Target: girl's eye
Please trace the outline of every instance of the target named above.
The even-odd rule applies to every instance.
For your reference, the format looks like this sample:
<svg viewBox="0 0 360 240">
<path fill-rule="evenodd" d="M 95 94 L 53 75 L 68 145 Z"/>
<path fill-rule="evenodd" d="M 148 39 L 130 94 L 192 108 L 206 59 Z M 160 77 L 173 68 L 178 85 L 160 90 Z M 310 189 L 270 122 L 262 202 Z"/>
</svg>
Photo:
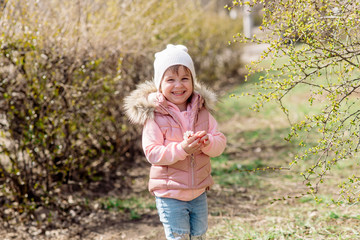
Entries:
<svg viewBox="0 0 360 240">
<path fill-rule="evenodd" d="M 175 80 L 173 79 L 167 79 L 166 82 L 173 82 Z"/>
<path fill-rule="evenodd" d="M 190 79 L 188 78 L 182 78 L 183 81 L 188 81 Z"/>
</svg>

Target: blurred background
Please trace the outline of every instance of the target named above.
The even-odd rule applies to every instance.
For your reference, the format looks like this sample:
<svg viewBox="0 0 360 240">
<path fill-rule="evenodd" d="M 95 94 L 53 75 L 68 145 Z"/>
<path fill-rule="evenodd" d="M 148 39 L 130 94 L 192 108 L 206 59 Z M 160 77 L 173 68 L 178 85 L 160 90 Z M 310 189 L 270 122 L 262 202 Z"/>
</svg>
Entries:
<svg viewBox="0 0 360 240">
<path fill-rule="evenodd" d="M 319 193 L 324 200 L 319 200 L 308 194 L 301 173 L 314 163 L 307 160 L 290 170 L 289 165 L 303 146 L 299 141 L 284 142 L 291 129 L 289 121 L 277 104 L 269 103 L 260 113 L 248 110 L 257 100 L 239 96 L 256 91 L 255 85 L 268 76 L 261 69 L 244 80 L 249 70 L 245 65 L 259 59 L 262 53 L 269 45 L 252 43 L 253 36 L 262 37 L 263 6 L 259 5 L 227 9 L 224 5 L 233 5 L 231 0 L 60 0 L 0 0 L 0 235 L 7 239 L 130 239 L 164 239 L 163 229 L 157 214 L 154 200 L 147 190 L 149 164 L 144 157 L 141 145 L 141 126 L 132 125 L 123 113 L 123 99 L 140 83 L 153 78 L 154 53 L 164 49 L 168 43 L 186 45 L 194 61 L 198 79 L 217 93 L 219 101 L 213 116 L 218 120 L 220 130 L 227 136 L 228 144 L 224 154 L 212 160 L 212 174 L 216 183 L 208 193 L 209 209 L 209 239 L 357 239 L 360 217 L 351 206 L 339 207 L 331 205 L 334 188 L 342 178 L 356 173 L 356 163 L 344 162 L 335 165 L 332 173 L 325 177 L 331 187 L 323 187 Z M 285 105 L 292 111 L 291 119 L 296 123 L 307 114 L 322 112 L 323 97 L 309 109 L 308 97 L 312 87 L 302 86 L 284 98 Z M 296 50 L 302 49 L 304 41 L 298 32 L 291 32 L 287 38 L 300 38 L 290 46 Z M 281 67 L 291 62 L 288 56 L 283 56 L 276 64 Z M 235 43 L 239 32 L 248 38 L 248 43 Z M 314 142 L 320 133 L 310 133 L 302 138 Z M 258 67 L 277 67 L 270 61 L 263 61 Z M 321 78 L 321 84 L 329 79 Z"/>
</svg>

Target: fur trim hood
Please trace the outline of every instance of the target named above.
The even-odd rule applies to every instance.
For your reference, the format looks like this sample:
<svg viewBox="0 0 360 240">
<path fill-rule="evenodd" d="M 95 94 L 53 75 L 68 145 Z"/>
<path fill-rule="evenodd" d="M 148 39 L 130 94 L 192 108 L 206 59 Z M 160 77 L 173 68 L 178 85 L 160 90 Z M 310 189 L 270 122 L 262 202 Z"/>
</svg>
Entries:
<svg viewBox="0 0 360 240">
<path fill-rule="evenodd" d="M 144 125 L 147 119 L 154 119 L 154 112 L 157 111 L 162 112 L 156 99 L 157 89 L 155 85 L 152 81 L 146 81 L 146 82 L 139 84 L 136 89 L 132 91 L 130 95 L 124 98 L 124 107 L 125 113 L 129 119 L 132 123 L 137 124 Z M 194 93 L 197 93 L 201 98 L 206 109 L 210 111 L 214 109 L 217 99 L 216 94 L 205 86 L 197 83 L 194 88 Z"/>
</svg>

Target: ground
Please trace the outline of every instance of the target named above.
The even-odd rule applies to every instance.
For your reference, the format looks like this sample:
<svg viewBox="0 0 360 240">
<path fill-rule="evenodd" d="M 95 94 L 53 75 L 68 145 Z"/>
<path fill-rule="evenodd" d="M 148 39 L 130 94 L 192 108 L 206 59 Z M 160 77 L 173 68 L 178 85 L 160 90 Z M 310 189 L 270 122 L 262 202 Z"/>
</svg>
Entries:
<svg viewBox="0 0 360 240">
<path fill-rule="evenodd" d="M 227 159 L 214 161 L 214 177 L 216 183 L 208 193 L 209 211 L 209 228 L 207 239 L 215 240 L 234 239 L 334 239 L 360 239 L 360 216 L 354 206 L 348 205 L 339 207 L 332 205 L 317 203 L 312 196 L 307 195 L 297 198 L 307 191 L 296 169 L 289 170 L 285 169 L 263 169 L 268 166 L 279 167 L 289 166 L 287 161 L 278 162 L 277 156 L 282 156 L 283 160 L 287 158 L 292 159 L 286 145 L 278 141 L 267 141 L 264 128 L 262 135 L 252 142 L 236 136 L 238 132 L 242 134 L 252 126 L 268 125 L 271 135 L 283 134 L 272 126 L 275 119 L 263 120 L 256 118 L 245 118 L 241 116 L 235 116 L 229 120 L 220 122 L 220 130 L 228 136 Z M 0 236 L 4 239 L 29 239 L 76 240 L 80 239 L 95 240 L 164 240 L 163 229 L 154 206 L 154 198 L 147 192 L 147 175 L 149 166 L 143 158 L 145 164 L 133 169 L 130 174 L 134 177 L 132 191 L 122 189 L 109 193 L 104 199 L 95 201 L 92 206 L 94 210 L 78 216 L 77 222 L 69 227 L 61 227 L 46 231 L 42 236 L 36 225 L 26 229 L 20 222 L 13 230 L 0 229 Z M 253 61 L 266 46 L 249 45 L 244 47 L 244 60 Z M 349 164 L 341 166 L 339 175 L 328 175 L 327 183 L 336 182 L 342 171 L 358 171 L 355 167 Z M 320 195 L 325 196 L 325 202 L 329 202 L 328 193 L 334 194 L 335 188 L 325 188 Z M 116 200 L 126 199 L 129 206 L 122 202 L 116 202 Z M 243 166 L 252 166 L 250 171 L 245 171 Z"/>
</svg>

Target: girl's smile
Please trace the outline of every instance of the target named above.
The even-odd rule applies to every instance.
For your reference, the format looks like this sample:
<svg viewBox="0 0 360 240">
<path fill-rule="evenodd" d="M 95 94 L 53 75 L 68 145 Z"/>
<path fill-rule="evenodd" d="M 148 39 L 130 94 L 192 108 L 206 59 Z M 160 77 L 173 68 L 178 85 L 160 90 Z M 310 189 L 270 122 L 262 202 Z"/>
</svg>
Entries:
<svg viewBox="0 0 360 240">
<path fill-rule="evenodd" d="M 190 72 L 187 68 L 183 66 L 179 66 L 177 71 L 171 68 L 167 69 L 164 74 L 161 83 L 160 90 L 167 100 L 173 103 L 179 107 L 180 111 L 186 111 L 187 101 L 193 92 L 193 88 L 192 77 Z"/>
</svg>

